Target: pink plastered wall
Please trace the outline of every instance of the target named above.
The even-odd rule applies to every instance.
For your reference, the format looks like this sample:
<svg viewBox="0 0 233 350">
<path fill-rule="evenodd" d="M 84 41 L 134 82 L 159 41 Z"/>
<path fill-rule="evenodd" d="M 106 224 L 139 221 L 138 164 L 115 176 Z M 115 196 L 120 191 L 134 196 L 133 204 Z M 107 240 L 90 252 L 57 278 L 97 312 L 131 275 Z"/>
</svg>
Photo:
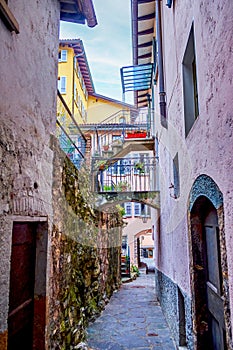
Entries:
<svg viewBox="0 0 233 350">
<path fill-rule="evenodd" d="M 232 32 L 232 23 L 233 3 L 226 1 L 213 1 L 209 2 L 188 0 L 183 2 L 174 1 L 173 7 L 169 10 L 163 3 L 163 37 L 164 59 L 165 86 L 167 101 L 167 110 L 168 128 L 166 129 L 160 126 L 160 118 L 157 106 L 155 115 L 157 134 L 159 141 L 160 190 L 161 198 L 161 228 L 159 241 L 156 242 L 158 250 L 157 265 L 159 269 L 179 285 L 186 292 L 190 295 L 188 223 L 188 213 L 189 195 L 195 179 L 201 174 L 205 174 L 213 179 L 223 194 L 228 267 L 229 275 L 230 299 L 233 300 L 233 246 L 232 235 L 233 219 L 232 202 L 233 146 L 232 79 L 233 75 L 232 56 L 233 37 Z M 185 137 L 182 71 L 182 63 L 192 23 L 194 27 L 199 105 L 199 115 L 187 137 Z M 172 161 L 177 151 L 179 153 L 180 187 L 180 199 L 173 199 L 173 189 L 169 188 L 173 180 L 173 168 Z M 158 101 L 158 84 L 155 88 L 155 101 Z"/>
</svg>

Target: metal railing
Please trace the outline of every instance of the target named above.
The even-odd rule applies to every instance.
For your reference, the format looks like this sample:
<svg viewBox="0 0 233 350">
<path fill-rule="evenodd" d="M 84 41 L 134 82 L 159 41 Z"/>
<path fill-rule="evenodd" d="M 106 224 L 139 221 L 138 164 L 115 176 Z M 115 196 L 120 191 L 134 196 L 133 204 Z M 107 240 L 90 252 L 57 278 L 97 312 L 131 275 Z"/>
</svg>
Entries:
<svg viewBox="0 0 233 350">
<path fill-rule="evenodd" d="M 147 139 L 152 137 L 151 129 L 152 125 L 151 116 L 151 110 L 147 108 L 144 108 L 140 110 L 131 109 L 127 110 L 121 110 L 104 119 L 103 121 L 97 124 L 81 125 L 83 133 L 87 134 L 91 132 L 94 133 L 94 140 L 93 145 L 92 154 L 98 153 L 101 154 L 105 147 L 103 146 L 108 146 L 109 150 L 112 150 L 112 146 L 116 139 L 117 138 L 121 139 L 122 143 L 127 140 L 132 139 Z"/>
<path fill-rule="evenodd" d="M 144 154 L 143 156 L 123 158 L 113 158 L 109 159 L 97 158 L 93 158 L 92 163 L 92 169 L 94 176 L 95 174 L 94 190 L 99 193 L 118 192 L 149 192 L 158 191 L 158 158 L 154 157 L 150 157 Z"/>
<path fill-rule="evenodd" d="M 56 137 L 58 138 L 61 148 L 66 154 L 77 168 L 81 168 L 80 167 L 85 158 L 86 147 L 87 141 L 77 122 L 71 112 L 64 99 L 58 89 L 57 94 L 57 118 L 56 122 L 57 126 L 56 131 Z"/>
</svg>

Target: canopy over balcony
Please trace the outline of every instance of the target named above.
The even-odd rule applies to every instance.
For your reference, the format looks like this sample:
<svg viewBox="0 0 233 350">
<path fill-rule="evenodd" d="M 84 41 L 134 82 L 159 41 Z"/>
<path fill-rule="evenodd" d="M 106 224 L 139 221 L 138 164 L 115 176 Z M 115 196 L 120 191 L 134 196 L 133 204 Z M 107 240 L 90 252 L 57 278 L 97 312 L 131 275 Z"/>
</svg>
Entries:
<svg viewBox="0 0 233 350">
<path fill-rule="evenodd" d="M 147 63 L 149 64 L 145 64 L 123 67 L 121 69 L 121 76 L 123 94 L 124 93 L 128 91 L 144 91 L 142 90 L 149 91 L 147 90 L 151 88 L 152 79 L 153 65 L 152 63 Z"/>
</svg>

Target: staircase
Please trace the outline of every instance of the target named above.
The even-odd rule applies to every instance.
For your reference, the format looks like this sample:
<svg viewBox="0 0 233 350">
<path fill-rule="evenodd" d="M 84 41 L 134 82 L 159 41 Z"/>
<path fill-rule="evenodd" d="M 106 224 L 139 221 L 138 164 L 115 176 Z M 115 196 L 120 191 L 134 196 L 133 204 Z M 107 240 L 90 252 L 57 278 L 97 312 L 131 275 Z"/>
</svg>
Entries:
<svg viewBox="0 0 233 350">
<path fill-rule="evenodd" d="M 131 274 L 130 276 L 130 258 L 126 256 L 121 256 L 121 278 L 130 278 Z"/>
</svg>

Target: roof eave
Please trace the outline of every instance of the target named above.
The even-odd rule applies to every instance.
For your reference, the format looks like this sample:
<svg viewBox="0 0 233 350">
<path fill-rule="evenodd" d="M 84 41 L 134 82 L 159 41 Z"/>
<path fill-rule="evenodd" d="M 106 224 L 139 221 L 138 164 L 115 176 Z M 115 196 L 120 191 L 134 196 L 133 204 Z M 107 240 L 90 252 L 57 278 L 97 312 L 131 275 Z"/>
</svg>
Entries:
<svg viewBox="0 0 233 350">
<path fill-rule="evenodd" d="M 97 21 L 96 17 L 92 0 L 74 0 L 69 3 L 65 1 L 60 0 L 61 4 L 60 16 L 60 20 L 68 22 L 78 23 L 79 24 L 83 24 L 87 23 L 88 27 L 94 27 L 97 25 Z"/>
<path fill-rule="evenodd" d="M 80 39 L 60 39 L 59 41 L 60 45 L 67 45 L 72 47 L 76 56 L 77 59 L 80 66 L 80 69 L 83 76 L 88 93 L 88 94 L 96 92 L 95 91 L 94 85 L 93 81 L 85 51 L 82 40 Z"/>
</svg>

